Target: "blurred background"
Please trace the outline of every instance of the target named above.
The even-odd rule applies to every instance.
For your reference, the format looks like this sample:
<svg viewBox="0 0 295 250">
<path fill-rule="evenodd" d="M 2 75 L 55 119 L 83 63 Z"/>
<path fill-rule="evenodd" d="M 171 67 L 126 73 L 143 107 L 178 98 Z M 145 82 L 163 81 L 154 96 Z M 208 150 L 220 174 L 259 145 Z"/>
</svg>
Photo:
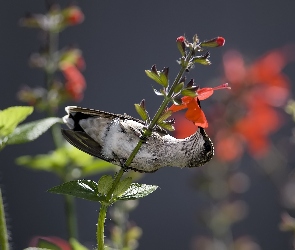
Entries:
<svg viewBox="0 0 295 250">
<path fill-rule="evenodd" d="M 139 201 L 139 205 L 128 218 L 143 230 L 138 249 L 213 249 L 211 242 L 218 249 L 228 249 L 221 244 L 220 231 L 216 232 L 210 221 L 211 215 L 202 216 L 203 209 L 213 204 L 220 211 L 220 201 L 223 196 L 228 202 L 239 201 L 238 206 L 226 208 L 227 214 L 238 213 L 237 217 L 219 226 L 230 226 L 232 239 L 239 239 L 234 249 L 245 243 L 251 249 L 292 249 L 292 232 L 280 231 L 281 214 L 287 210 L 292 216 L 292 206 L 287 206 L 284 196 L 294 198 L 295 190 L 292 182 L 287 188 L 294 164 L 294 145 L 292 141 L 293 118 L 284 112 L 287 100 L 292 94 L 295 77 L 294 65 L 295 23 L 295 0 L 225 1 L 133 1 L 111 1 L 75 1 L 85 15 L 84 22 L 74 27 L 70 27 L 60 34 L 59 48 L 69 44 L 78 45 L 87 64 L 84 73 L 87 85 L 84 98 L 77 105 L 115 113 L 126 113 L 137 117 L 133 104 L 145 99 L 149 113 L 154 114 L 162 99 L 154 94 L 150 85 L 155 85 L 143 72 L 156 63 L 158 68 L 170 67 L 170 82 L 180 69 L 176 61 L 180 56 L 175 43 L 177 36 L 184 35 L 190 40 L 195 33 L 203 40 L 222 35 L 226 40 L 225 46 L 217 49 L 211 49 L 211 67 L 198 65 L 189 73 L 188 78 L 194 78 L 197 85 L 203 87 L 217 85 L 232 80 L 236 87 L 243 77 L 235 79 L 228 73 L 233 65 L 239 65 L 244 75 L 242 57 L 246 65 L 258 65 L 261 57 L 267 53 L 279 49 L 270 62 L 278 62 L 279 66 L 263 71 L 270 75 L 275 70 L 284 75 L 285 85 L 276 85 L 289 91 L 287 96 L 282 95 L 282 103 L 274 105 L 276 126 L 272 129 L 261 127 L 259 123 L 273 124 L 273 120 L 262 117 L 256 125 L 256 116 L 250 116 L 251 131 L 261 128 L 266 130 L 263 136 L 271 136 L 272 144 L 261 157 L 254 154 L 258 148 L 242 149 L 234 156 L 224 159 L 217 157 L 214 162 L 199 169 L 164 168 L 152 174 L 146 174 L 139 182 L 161 186 L 155 193 Z M 45 191 L 59 183 L 58 178 L 45 172 L 32 171 L 14 163 L 16 156 L 46 153 L 54 148 L 50 132 L 28 144 L 6 147 L 1 153 L 0 183 L 5 200 L 13 249 L 24 249 L 35 235 L 54 235 L 66 239 L 62 197 Z M 19 22 L 26 12 L 43 13 L 47 11 L 44 1 L 2 1 L 0 29 L 2 33 L 0 42 L 1 66 L 0 80 L 1 84 L 0 99 L 0 109 L 25 104 L 17 99 L 17 92 L 25 85 L 32 87 L 45 85 L 43 71 L 29 67 L 28 60 L 30 54 L 40 49 L 39 30 L 20 27 Z M 95 233 L 99 204 L 77 199 L 80 242 L 90 247 L 95 247 Z M 218 190 L 233 174 L 239 174 L 236 180 L 245 184 L 236 192 L 219 196 L 203 190 L 201 185 L 208 176 L 204 172 L 208 166 L 217 175 L 225 176 L 221 182 L 213 182 Z M 216 134 L 221 125 L 214 123 L 214 119 L 226 121 L 216 110 L 211 112 L 210 107 L 218 103 L 224 107 L 233 108 L 219 103 L 233 101 L 237 107 L 240 96 L 230 97 L 229 91 L 215 93 L 215 99 L 202 102 L 203 110 L 208 110 L 209 130 L 218 141 L 221 136 Z M 224 145 L 220 143 L 219 152 L 240 146 L 236 142 Z M 44 114 L 35 111 L 27 121 L 43 118 Z M 256 99 L 264 96 L 265 92 L 261 91 L 252 96 Z M 243 78 L 246 82 L 257 81 L 252 76 Z M 58 1 L 62 8 L 71 2 Z M 58 114 L 63 117 L 64 112 L 62 107 Z M 267 171 L 267 165 L 276 170 Z M 243 146 L 248 142 L 241 138 Z M 208 219 L 200 223 L 200 217 Z M 106 232 L 111 224 L 108 220 Z M 94 181 L 99 176 L 91 176 Z M 74 101 L 66 104 L 76 105 Z M 280 95 L 278 90 L 273 96 Z M 227 127 L 227 132 L 232 135 Z"/>
</svg>

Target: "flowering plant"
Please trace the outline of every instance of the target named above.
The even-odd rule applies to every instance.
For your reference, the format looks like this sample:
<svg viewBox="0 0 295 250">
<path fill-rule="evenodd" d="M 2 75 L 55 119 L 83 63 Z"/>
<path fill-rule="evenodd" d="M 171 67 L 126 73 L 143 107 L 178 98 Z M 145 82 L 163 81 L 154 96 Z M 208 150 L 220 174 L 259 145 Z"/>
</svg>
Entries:
<svg viewBox="0 0 295 250">
<path fill-rule="evenodd" d="M 115 114 L 103 111 L 73 106 L 66 107 L 67 114 L 62 119 L 57 117 L 57 112 L 62 106 L 83 100 L 86 84 L 86 80 L 82 73 L 85 68 L 85 64 L 82 51 L 75 46 L 58 47 L 59 34 L 68 28 L 80 24 L 85 18 L 79 6 L 73 5 L 62 8 L 55 4 L 49 6 L 47 14 L 29 14 L 19 22 L 22 26 L 41 30 L 42 44 L 40 50 L 30 56 L 30 65 L 42 71 L 45 77 L 44 86 L 25 86 L 18 93 L 18 98 L 30 107 L 11 107 L 0 112 L 0 150 L 11 144 L 31 142 L 47 131 L 51 130 L 55 148 L 46 154 L 33 156 L 25 155 L 16 159 L 17 164 L 33 169 L 53 173 L 59 178 L 60 185 L 51 188 L 49 192 L 63 195 L 68 235 L 66 240 L 53 236 L 35 236 L 30 243 L 31 249 L 69 249 L 83 250 L 88 248 L 80 243 L 74 199 L 80 198 L 95 202 L 100 209 L 97 221 L 96 240 L 98 249 L 137 249 L 142 230 L 128 219 L 129 212 L 135 209 L 139 199 L 157 190 L 157 186 L 138 183 L 141 172 L 150 173 L 167 166 L 193 168 L 208 163 L 205 167 L 196 169 L 193 184 L 211 204 L 200 214 L 201 222 L 211 232 L 210 236 L 197 237 L 195 243 L 196 249 L 259 249 L 258 245 L 248 236 L 232 237 L 231 229 L 233 224 L 239 222 L 247 216 L 247 204 L 237 196 L 246 191 L 250 185 L 250 178 L 237 167 L 243 160 L 243 151 L 248 152 L 260 166 L 266 158 L 269 162 L 274 159 L 270 137 L 284 123 L 279 108 L 284 107 L 289 96 L 290 84 L 282 69 L 288 62 L 287 54 L 281 49 L 272 51 L 252 64 L 246 64 L 243 56 L 237 51 L 227 52 L 224 57 L 224 77 L 208 87 L 197 86 L 194 79 L 187 78 L 188 73 L 196 67 L 211 65 L 209 49 L 223 46 L 225 42 L 224 38 L 220 37 L 202 41 L 196 35 L 190 40 L 180 35 L 175 41 L 180 54 L 178 62 L 180 69 L 172 81 L 169 68 L 158 69 L 156 64 L 144 72 L 157 86 L 153 92 L 162 98 L 162 104 L 153 116 L 148 109 L 149 101 L 143 100 L 134 105 L 140 119 L 124 114 Z M 4 212 L 0 194 L 0 247 L 6 250 L 9 248 Z M 290 175 L 290 180 L 284 188 L 284 201 L 290 210 L 293 206 L 292 193 L 294 189 L 294 177 Z M 294 231 L 294 218 L 286 212 L 282 216 L 281 230 Z M 33 107 L 44 114 L 44 119 L 18 125 L 33 112 Z M 105 237 L 105 225 L 107 212 L 112 224 L 109 236 Z M 216 89 L 232 89 L 213 96 L 216 104 L 206 105 Z M 286 109 L 291 114 L 295 113 L 293 104 L 290 100 Z M 90 176 L 97 173 L 101 175 L 99 179 L 94 181 Z M 213 140 L 217 156 L 213 158 Z M 63 123 L 69 127 L 60 129 Z"/>
<path fill-rule="evenodd" d="M 86 83 L 81 71 L 85 66 L 81 51 L 77 48 L 69 47 L 59 50 L 57 46 L 58 34 L 69 26 L 78 24 L 83 21 L 84 17 L 79 7 L 72 5 L 63 9 L 56 5 L 51 5 L 47 14 L 29 14 L 19 22 L 22 26 L 41 29 L 45 34 L 42 49 L 37 53 L 32 54 L 30 58 L 30 65 L 42 69 L 45 75 L 45 86 L 34 88 L 26 87 L 21 90 L 18 95 L 21 100 L 47 113 L 50 117 L 29 126 L 24 125 L 24 129 L 15 129 L 18 122 L 24 119 L 25 115 L 15 122 L 14 126 L 9 126 L 11 132 L 30 139 L 20 141 L 19 137 L 12 136 L 2 141 L 11 143 L 12 139 L 18 142 L 26 142 L 36 138 L 42 133 L 51 128 L 56 150 L 45 155 L 19 157 L 16 163 L 32 168 L 55 173 L 59 176 L 62 184 L 48 190 L 52 193 L 64 194 L 68 228 L 69 243 L 55 237 L 36 237 L 32 242 L 32 246 L 50 248 L 58 247 L 64 249 L 85 249 L 77 240 L 78 231 L 76 225 L 76 219 L 73 201 L 73 196 L 101 203 L 97 227 L 97 249 L 105 249 L 104 225 L 107 209 L 121 200 L 134 200 L 146 196 L 156 190 L 158 186 L 132 183 L 131 173 L 124 173 L 129 169 L 144 172 L 153 172 L 162 167 L 169 165 L 180 167 L 197 167 L 212 159 L 213 151 L 212 143 L 204 130 L 203 124 L 195 123 L 200 129 L 187 140 L 178 140 L 168 135 L 166 131 L 173 131 L 175 121 L 167 119 L 178 109 L 189 108 L 191 121 L 203 119 L 204 115 L 199 105 L 199 101 L 210 96 L 216 88 L 201 89 L 194 85 L 193 79 L 185 85 L 185 72 L 189 72 L 195 64 L 210 65 L 209 52 L 203 52 L 207 48 L 224 46 L 224 39 L 219 37 L 201 42 L 195 34 L 191 43 L 183 35 L 177 38 L 176 43 L 181 55 L 179 60 L 180 70 L 172 84 L 169 84 L 169 67 L 159 72 L 154 64 L 151 69 L 145 71 L 148 77 L 160 85 L 160 90 L 154 89 L 155 93 L 163 97 L 163 101 L 154 117 L 150 117 L 144 100 L 134 106 L 142 120 L 125 115 L 117 115 L 101 111 L 72 107 L 67 108 L 68 115 L 63 120 L 69 126 L 70 130 L 62 130 L 63 136 L 74 146 L 92 156 L 83 153 L 66 145 L 60 134 L 60 118 L 53 117 L 56 113 L 59 106 L 68 100 L 78 101 L 82 99 Z M 96 182 L 79 178 L 108 169 L 114 169 L 113 163 L 121 167 L 114 177 L 110 175 L 104 175 Z M 138 229 L 131 227 L 128 231 L 128 235 L 134 235 L 125 242 L 130 247 L 129 242 L 133 242 L 140 236 Z M 82 125 L 88 122 L 98 122 L 97 130 L 89 133 L 89 127 Z M 94 138 L 105 132 L 105 125 L 110 126 L 108 134 L 101 140 Z M 192 146 L 196 142 L 200 145 L 191 149 L 189 156 L 183 148 Z M 60 81 L 55 75 L 58 71 L 62 72 L 65 81 Z M 33 137 L 28 134 L 38 130 L 39 134 Z M 8 246 L 7 242 L 0 246 L 6 250 Z M 3 230 L 0 235 L 8 235 Z M 174 103 L 171 108 L 167 107 L 170 103 Z M 115 245 L 120 249 L 124 245 Z M 113 246 L 118 243 L 113 239 Z M 187 100 L 194 106 L 193 110 Z M 92 155 L 102 159 L 94 159 Z M 225 85 L 219 88 L 229 88 Z M 124 145 L 127 151 L 122 151 Z M 164 152 L 169 153 L 166 157 Z"/>
</svg>

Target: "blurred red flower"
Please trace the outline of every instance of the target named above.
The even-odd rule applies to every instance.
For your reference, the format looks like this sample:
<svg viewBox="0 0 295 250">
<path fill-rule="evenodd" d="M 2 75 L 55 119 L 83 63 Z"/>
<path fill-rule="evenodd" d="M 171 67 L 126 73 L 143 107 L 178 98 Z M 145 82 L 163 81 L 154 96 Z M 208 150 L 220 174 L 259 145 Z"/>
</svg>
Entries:
<svg viewBox="0 0 295 250">
<path fill-rule="evenodd" d="M 281 49 L 276 49 L 268 53 L 256 61 L 252 64 L 247 66 L 241 54 L 236 51 L 230 51 L 225 54 L 223 58 L 225 81 L 230 83 L 232 89 L 231 93 L 215 104 L 210 106 L 207 116 L 210 126 L 208 132 L 214 142 L 216 156 L 219 160 L 228 162 L 240 158 L 244 150 L 244 146 L 247 146 L 250 154 L 255 157 L 261 157 L 268 151 L 269 145 L 269 136 L 280 128 L 283 122 L 280 116 L 278 108 L 283 107 L 287 101 L 290 91 L 290 85 L 289 80 L 282 70 L 289 61 L 289 57 L 285 50 Z M 181 117 L 177 117 L 175 127 L 175 136 L 181 139 L 183 135 L 190 136 L 183 131 L 195 132 L 190 127 L 187 127 L 187 121 Z M 197 98 L 201 100 L 205 99 L 210 92 L 200 88 Z M 187 107 L 191 114 L 194 110 L 189 106 L 189 102 L 186 98 L 177 110 Z M 198 112 L 201 120 L 203 117 L 199 110 L 194 112 L 196 116 Z M 202 99 L 202 90 L 206 96 Z M 189 119 L 194 122 L 195 120 Z M 201 126 L 196 123 L 197 126 Z"/>
<path fill-rule="evenodd" d="M 67 65 L 63 65 L 61 70 L 64 75 L 66 79 L 65 87 L 67 91 L 72 98 L 77 101 L 81 100 L 83 98 L 83 94 L 85 87 L 86 89 L 86 84 L 84 76 L 81 73 L 77 68 L 77 67 L 71 64 L 65 64 Z"/>
<path fill-rule="evenodd" d="M 233 90 L 233 96 L 229 97 L 227 106 L 232 105 L 239 107 L 237 113 L 227 112 L 224 118 L 234 121 L 229 124 L 225 124 L 229 129 L 231 136 L 235 137 L 237 142 L 246 143 L 248 147 L 250 154 L 257 157 L 262 156 L 268 151 L 269 145 L 269 135 L 277 130 L 282 124 L 282 120 L 276 107 L 282 107 L 285 103 L 289 95 L 290 89 L 289 80 L 281 71 L 288 61 L 286 53 L 282 50 L 276 49 L 268 53 L 249 66 L 245 66 L 244 60 L 241 54 L 236 51 L 229 51 L 224 56 L 224 67 L 226 80 L 231 83 Z M 218 148 L 222 148 L 223 140 L 216 140 L 216 153 L 222 160 L 233 160 L 238 157 L 232 157 L 232 159 L 225 159 Z"/>
<path fill-rule="evenodd" d="M 71 6 L 65 9 L 64 8 L 63 14 L 64 20 L 67 24 L 72 25 L 76 25 L 84 21 L 84 15 L 80 8 L 77 6 Z"/>
</svg>

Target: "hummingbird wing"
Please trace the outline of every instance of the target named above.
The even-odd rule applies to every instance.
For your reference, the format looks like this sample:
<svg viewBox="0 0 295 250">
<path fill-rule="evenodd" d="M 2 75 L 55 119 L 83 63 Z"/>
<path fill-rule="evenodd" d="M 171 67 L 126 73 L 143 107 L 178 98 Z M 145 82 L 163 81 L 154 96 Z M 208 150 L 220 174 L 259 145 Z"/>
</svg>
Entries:
<svg viewBox="0 0 295 250">
<path fill-rule="evenodd" d="M 67 141 L 72 145 L 82 151 L 95 157 L 97 157 L 102 158 L 101 151 L 102 150 L 100 144 L 98 143 L 94 140 L 86 133 L 85 132 L 69 130 L 61 129 L 62 134 Z"/>
<path fill-rule="evenodd" d="M 90 117 L 99 117 L 108 118 L 112 120 L 115 119 L 126 120 L 126 119 L 134 121 L 143 125 L 146 125 L 144 121 L 135 118 L 129 115 L 125 114 L 124 115 L 107 112 L 93 109 L 85 108 L 74 106 L 69 106 L 65 108 L 65 109 L 68 114 L 63 118 L 65 123 L 72 129 L 77 130 L 81 130 L 80 125 L 77 123 L 82 119 L 86 119 Z M 158 133 L 161 135 L 166 135 L 167 131 L 156 125 L 153 131 Z M 73 119 L 75 122 L 71 128 L 71 121 L 68 120 L 69 117 Z"/>
</svg>

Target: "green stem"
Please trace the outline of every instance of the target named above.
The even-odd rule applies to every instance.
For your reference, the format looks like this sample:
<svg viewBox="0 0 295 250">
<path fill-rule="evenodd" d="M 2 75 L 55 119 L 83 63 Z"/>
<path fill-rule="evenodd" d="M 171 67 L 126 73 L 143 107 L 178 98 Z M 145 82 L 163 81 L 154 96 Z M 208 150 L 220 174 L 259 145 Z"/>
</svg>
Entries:
<svg viewBox="0 0 295 250">
<path fill-rule="evenodd" d="M 186 63 L 188 63 L 192 56 L 193 50 L 192 48 L 186 58 L 185 62 L 182 66 L 173 83 L 167 95 L 164 99 L 162 103 L 156 113 L 148 127 L 148 129 L 144 132 L 143 137 L 144 138 L 145 138 L 151 135 L 153 129 L 163 112 L 171 100 L 173 94 L 174 89 L 179 82 L 183 75 L 186 69 Z M 138 152 L 140 148 L 144 141 L 144 139 L 140 139 L 138 143 L 129 157 L 125 163 L 125 166 L 129 166 L 132 162 L 132 161 Z"/>
<path fill-rule="evenodd" d="M 77 239 L 77 224 L 75 206 L 74 201 L 75 201 L 73 196 L 71 196 L 65 195 L 64 200 L 65 198 L 65 211 L 66 215 L 67 229 L 69 237 L 69 238 L 73 238 Z"/>
<path fill-rule="evenodd" d="M 3 250 L 9 250 L 8 235 L 8 233 L 6 225 L 5 213 L 4 208 L 2 195 L 1 188 L 0 191 L 0 249 Z"/>
<path fill-rule="evenodd" d="M 162 114 L 164 110 L 167 106 L 171 100 L 171 98 L 173 94 L 174 89 L 179 82 L 183 75 L 186 69 L 186 66 L 182 66 L 171 87 L 170 90 L 167 95 L 164 99 L 161 105 L 155 115 L 153 119 L 148 127 L 148 130 L 151 132 L 153 128 L 156 124 Z M 191 58 L 192 52 L 191 50 L 188 56 L 187 55 L 187 60 L 189 60 Z"/>
<path fill-rule="evenodd" d="M 149 137 L 152 133 L 154 127 L 165 109 L 171 100 L 173 94 L 174 89 L 179 82 L 185 71 L 188 63 L 192 57 L 193 49 L 191 49 L 185 60 L 185 62 L 182 66 L 171 87 L 167 95 L 164 99 L 148 127 L 132 152 L 126 161 L 123 167 L 129 167 L 142 145 L 145 141 L 145 138 Z M 110 205 L 110 201 L 112 197 L 113 192 L 117 186 L 121 178 L 124 173 L 124 168 L 122 167 L 116 176 L 113 182 L 112 187 L 109 191 L 106 197 L 106 204 L 102 204 L 100 208 L 98 221 L 97 228 L 97 240 L 98 250 L 104 250 L 104 224 L 106 216 L 108 206 Z"/>
<path fill-rule="evenodd" d="M 107 210 L 108 206 L 106 205 L 101 205 L 101 206 L 98 219 L 97 230 L 97 240 L 98 250 L 104 250 L 104 225 L 106 217 Z"/>
<path fill-rule="evenodd" d="M 116 175 L 111 188 L 108 192 L 106 196 L 106 204 L 102 204 L 100 208 L 98 220 L 97 229 L 97 242 L 98 250 L 104 250 L 104 226 L 106 215 L 110 200 L 111 200 L 112 196 L 112 195 L 120 180 L 124 173 L 124 168 L 120 168 L 119 172 Z"/>
<path fill-rule="evenodd" d="M 60 124 L 54 124 L 51 128 L 51 132 L 54 144 L 57 147 L 55 148 L 59 148 L 63 147 L 64 143 L 64 142 L 61 132 L 61 128 Z M 52 111 L 50 111 L 49 114 L 49 116 L 55 116 L 54 112 Z M 67 173 L 64 174 L 67 175 Z"/>
<path fill-rule="evenodd" d="M 120 168 L 119 172 L 116 175 L 111 188 L 108 192 L 106 196 L 106 201 L 109 202 L 111 200 L 112 196 L 113 193 L 115 189 L 120 181 L 120 180 L 124 173 L 124 168 Z"/>
<path fill-rule="evenodd" d="M 45 69 L 45 80 L 48 90 L 51 88 L 54 83 L 54 77 L 57 70 L 58 61 L 57 57 L 58 49 L 58 33 L 53 31 L 48 31 L 48 60 L 47 65 Z M 78 234 L 76 213 L 75 209 L 74 198 L 70 196 L 64 196 L 64 205 L 66 217 L 66 221 L 68 236 L 70 238 L 77 238 Z M 51 128 L 52 138 L 57 149 L 63 147 L 64 143 L 60 130 L 60 124 L 54 124 Z M 63 182 L 70 181 L 73 179 L 67 177 L 71 176 L 68 172 L 72 171 L 71 167 L 66 167 L 65 172 L 62 178 L 61 178 Z M 48 116 L 56 116 L 56 111 L 49 102 L 48 104 Z"/>
<path fill-rule="evenodd" d="M 49 31 L 48 34 L 48 59 L 47 64 L 45 69 L 46 73 L 45 78 L 48 90 L 52 85 L 54 81 L 54 76 L 57 69 L 57 64 L 58 64 L 57 60 L 56 55 L 58 51 L 58 33 L 56 32 Z"/>
</svg>

